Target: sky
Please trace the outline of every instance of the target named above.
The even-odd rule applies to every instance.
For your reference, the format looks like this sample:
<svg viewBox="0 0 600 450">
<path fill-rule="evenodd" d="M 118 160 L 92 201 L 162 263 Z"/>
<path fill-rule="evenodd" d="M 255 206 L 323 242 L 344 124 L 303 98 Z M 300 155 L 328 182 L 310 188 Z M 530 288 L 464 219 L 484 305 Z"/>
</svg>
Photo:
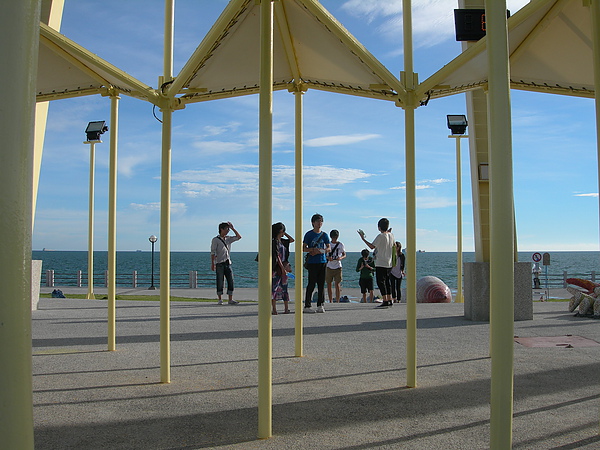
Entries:
<svg viewBox="0 0 600 450">
<path fill-rule="evenodd" d="M 315 212 L 324 215 L 323 230 L 337 229 L 348 251 L 360 251 L 364 246 L 355 230 L 362 228 L 371 240 L 377 233 L 377 220 L 388 217 L 396 239 L 405 243 L 405 219 L 404 112 L 391 102 L 309 90 L 304 97 L 304 205 L 303 230 L 294 230 L 294 97 L 286 91 L 274 93 L 273 115 L 273 222 L 281 221 L 298 240 L 311 227 L 310 218 Z M 513 164 L 518 251 L 598 251 L 598 174 L 594 100 L 512 90 Z M 172 167 L 171 244 L 172 251 L 207 251 L 221 221 L 231 221 L 244 238 L 234 244 L 233 251 L 257 251 L 258 233 L 258 95 L 192 104 L 173 115 Z M 110 100 L 97 95 L 50 102 L 32 246 L 34 250 L 87 250 L 89 163 L 89 145 L 83 145 L 88 121 L 110 120 Z M 150 86 L 156 87 L 162 70 L 164 3 L 160 0 L 136 0 L 118 1 L 66 0 L 61 33 Z M 160 236 L 160 188 L 161 124 L 154 118 L 152 104 L 123 95 L 120 100 L 117 195 L 117 250 L 150 250 L 149 235 Z M 446 114 L 466 114 L 465 94 L 434 100 L 416 110 L 417 248 L 426 251 L 456 251 L 457 186 L 455 144 L 446 125 Z M 403 69 L 402 0 L 321 0 L 322 5 L 397 77 Z M 422 82 L 460 53 L 461 47 L 454 37 L 453 11 L 457 0 L 413 0 L 414 68 Z M 178 73 L 227 4 L 226 0 L 176 0 L 175 9 L 174 75 Z M 108 134 L 103 135 L 103 143 L 96 145 L 94 250 L 107 250 L 108 233 Z M 474 237 L 468 140 L 461 140 L 463 251 L 474 251 Z M 526 0 L 508 0 L 507 5 L 512 14 L 526 4 Z"/>
</svg>

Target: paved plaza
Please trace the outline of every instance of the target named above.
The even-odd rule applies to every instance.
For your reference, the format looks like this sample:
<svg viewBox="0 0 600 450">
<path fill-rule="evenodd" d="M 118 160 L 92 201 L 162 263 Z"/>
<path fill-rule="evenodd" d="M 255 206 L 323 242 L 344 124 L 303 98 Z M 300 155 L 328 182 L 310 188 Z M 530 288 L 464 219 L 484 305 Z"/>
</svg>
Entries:
<svg viewBox="0 0 600 450">
<path fill-rule="evenodd" d="M 335 449 L 392 448 L 423 449 L 489 449 L 490 380 L 489 323 L 465 321 L 462 304 L 418 304 L 418 388 L 406 388 L 406 305 L 400 303 L 385 311 L 370 304 L 345 303 L 326 306 L 326 314 L 304 315 L 304 357 L 294 357 L 294 314 L 273 316 L 273 438 L 257 440 L 257 346 L 258 308 L 255 288 L 236 291 L 240 306 L 218 306 L 214 303 L 173 302 L 171 306 L 171 384 L 160 384 L 159 302 L 118 300 L 117 305 L 117 351 L 107 352 L 107 300 L 41 299 L 38 310 L 33 312 L 33 375 L 36 449 L 194 449 L 198 448 Z M 515 370 L 513 442 L 516 449 L 599 448 L 600 372 L 600 321 L 572 316 L 565 303 L 534 302 L 534 320 L 514 323 L 516 337 L 555 337 L 552 347 L 529 347 L 514 343 Z M 172 291 L 173 296 L 198 296 L 198 290 L 182 292 Z M 568 344 L 572 336 L 582 337 L 583 346 Z"/>
</svg>

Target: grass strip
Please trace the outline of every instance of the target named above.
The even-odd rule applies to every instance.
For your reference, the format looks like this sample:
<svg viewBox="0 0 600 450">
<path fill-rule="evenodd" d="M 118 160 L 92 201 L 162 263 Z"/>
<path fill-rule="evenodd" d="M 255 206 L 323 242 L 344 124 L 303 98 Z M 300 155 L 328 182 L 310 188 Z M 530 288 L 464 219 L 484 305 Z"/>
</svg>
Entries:
<svg viewBox="0 0 600 450">
<path fill-rule="evenodd" d="M 160 295 L 116 295 L 116 300 L 145 301 L 160 301 Z M 171 302 L 177 301 L 178 302 L 215 302 L 217 299 L 197 298 L 181 297 L 171 296 L 170 299 Z M 65 298 L 78 299 L 86 299 L 87 294 L 70 294 Z M 49 292 L 40 294 L 40 298 L 52 298 L 52 296 Z M 101 296 L 97 296 L 95 300 L 108 300 L 108 295 L 103 295 Z"/>
</svg>

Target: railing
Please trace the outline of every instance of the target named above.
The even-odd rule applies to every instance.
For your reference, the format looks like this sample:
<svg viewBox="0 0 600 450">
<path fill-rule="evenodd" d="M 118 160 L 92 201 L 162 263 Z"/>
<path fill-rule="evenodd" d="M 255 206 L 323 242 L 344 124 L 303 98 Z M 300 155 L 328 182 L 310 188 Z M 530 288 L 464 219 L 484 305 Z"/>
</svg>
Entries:
<svg viewBox="0 0 600 450">
<path fill-rule="evenodd" d="M 215 277 L 214 272 L 205 272 L 191 271 L 187 273 L 171 274 L 171 288 L 209 288 L 215 286 Z M 87 273 L 79 270 L 75 273 L 57 273 L 53 270 L 46 270 L 46 279 L 41 282 L 42 286 L 50 287 L 61 286 L 75 286 L 80 287 L 87 286 Z M 585 273 L 569 273 L 563 270 L 562 274 L 539 274 L 540 289 L 547 288 L 565 288 L 567 285 L 566 278 L 579 278 L 596 282 L 596 271 Z M 134 271 L 128 274 L 116 274 L 116 285 L 136 288 L 150 286 L 152 279 L 152 275 L 148 273 L 141 273 Z M 94 285 L 108 287 L 108 270 L 94 274 Z M 160 279 L 158 274 L 154 274 L 154 285 L 158 288 Z M 532 275 L 532 288 L 537 288 L 534 283 Z"/>
<path fill-rule="evenodd" d="M 198 271 L 191 271 L 186 274 L 171 274 L 171 288 L 189 288 L 193 289 L 198 288 L 214 287 L 215 283 L 215 279 L 214 272 L 202 273 L 199 274 Z M 46 270 L 45 275 L 45 280 L 41 281 L 42 286 L 50 287 L 61 286 L 73 286 L 80 287 L 87 286 L 87 273 L 79 270 L 75 273 L 58 273 L 53 270 Z M 151 286 L 152 282 L 152 274 L 134 272 L 127 274 L 116 274 L 116 285 L 136 288 L 141 287 Z M 108 286 L 108 271 L 104 271 L 100 273 L 94 273 L 93 280 L 94 286 Z M 158 287 L 160 279 L 159 274 L 154 274 L 154 286 Z"/>
<path fill-rule="evenodd" d="M 543 273 L 539 275 L 540 288 L 546 288 L 546 281 L 548 288 L 566 288 L 569 284 L 565 281 L 569 278 L 578 278 L 593 281 L 591 282 L 596 282 L 596 272 L 594 271 L 586 273 L 568 273 L 567 271 L 563 271 L 562 274 L 549 274 L 547 275 Z"/>
</svg>

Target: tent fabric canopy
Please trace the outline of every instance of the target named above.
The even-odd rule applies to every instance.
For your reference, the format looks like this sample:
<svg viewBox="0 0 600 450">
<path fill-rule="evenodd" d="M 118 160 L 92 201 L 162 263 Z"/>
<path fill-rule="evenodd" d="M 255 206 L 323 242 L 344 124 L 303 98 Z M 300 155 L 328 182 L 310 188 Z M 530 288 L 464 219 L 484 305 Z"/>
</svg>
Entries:
<svg viewBox="0 0 600 450">
<path fill-rule="evenodd" d="M 40 41 L 38 61 L 38 73 L 36 89 L 37 101 L 42 101 L 96 94 L 105 94 L 110 89 L 135 97 L 140 98 L 154 102 L 157 96 L 153 89 L 70 40 L 44 23 L 40 23 Z"/>
<path fill-rule="evenodd" d="M 259 93 L 259 5 L 253 0 L 231 0 L 218 19 L 177 76 L 159 90 L 150 87 L 80 46 L 44 24 L 40 24 L 40 44 L 37 87 L 37 102 L 100 93 L 105 95 L 110 89 L 157 104 L 163 94 L 184 104 Z M 274 3 L 274 90 L 301 90 L 314 89 L 393 101 L 400 105 L 405 104 L 406 91 L 401 82 L 370 53 L 316 0 L 281 0 Z M 592 98 L 595 94 L 594 85 L 591 26 L 588 7 L 580 0 L 534 0 L 508 19 L 511 88 Z M 418 86 L 415 97 L 421 100 L 442 97 L 485 87 L 487 83 L 487 41 L 484 37 Z"/>
<path fill-rule="evenodd" d="M 274 53 L 273 72 L 275 90 L 292 89 L 292 86 L 317 89 L 395 101 L 404 90 L 399 81 L 380 63 L 340 24 L 317 2 L 310 0 L 287 0 L 273 3 L 275 10 L 273 40 Z M 194 53 L 169 90 L 170 94 L 183 94 L 182 101 L 195 102 L 217 98 L 257 93 L 259 88 L 259 49 L 260 5 L 252 0 L 232 0 Z"/>
<path fill-rule="evenodd" d="M 595 93 L 592 48 L 592 33 L 589 7 L 583 5 L 582 0 L 534 0 L 508 19 L 511 87 L 517 89 L 594 98 Z M 487 84 L 487 67 L 486 36 L 422 83 L 417 90 L 419 98 L 430 96 L 431 98 L 442 97 L 483 87 Z"/>
<path fill-rule="evenodd" d="M 45 24 L 40 23 L 40 44 L 37 89 L 37 101 L 42 101 L 96 94 L 106 94 L 109 89 L 158 104 L 161 94 L 188 103 L 259 93 L 259 5 L 253 0 L 232 0 L 176 78 L 157 89 L 153 89 L 62 35 Z M 275 3 L 274 38 L 274 90 L 291 89 L 305 90 L 309 88 L 401 102 L 398 95 L 406 93 L 400 82 L 315 0 L 284 0 Z"/>
</svg>

